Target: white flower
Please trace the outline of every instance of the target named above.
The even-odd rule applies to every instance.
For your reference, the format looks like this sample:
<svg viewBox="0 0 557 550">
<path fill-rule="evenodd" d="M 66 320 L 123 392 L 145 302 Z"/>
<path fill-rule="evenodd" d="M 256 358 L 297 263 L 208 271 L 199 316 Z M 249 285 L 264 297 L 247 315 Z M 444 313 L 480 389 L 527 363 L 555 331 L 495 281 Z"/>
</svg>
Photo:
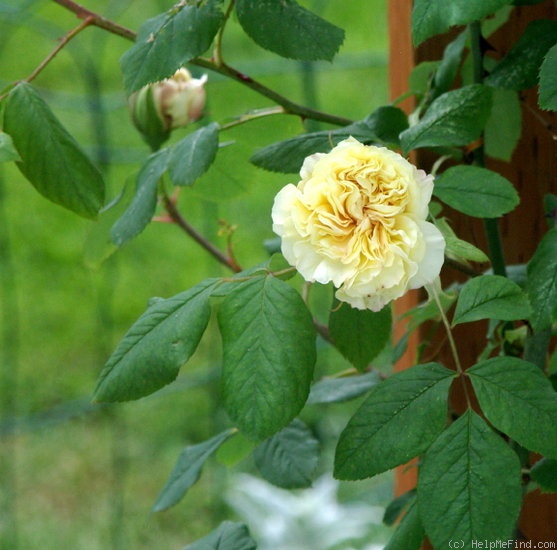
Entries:
<svg viewBox="0 0 557 550">
<path fill-rule="evenodd" d="M 290 491 L 276 487 L 263 480 L 244 474 L 234 477 L 234 482 L 228 494 L 228 501 L 247 522 L 260 550 L 326 550 L 336 548 L 351 549 L 353 544 L 359 543 L 358 548 L 363 549 L 364 540 L 375 539 L 375 544 L 365 546 L 365 550 L 380 550 L 384 547 L 382 543 L 389 535 L 389 530 L 382 525 L 383 507 L 370 505 L 362 502 L 339 502 L 337 495 L 339 483 L 326 475 L 316 480 L 311 488 Z"/>
<path fill-rule="evenodd" d="M 307 281 L 325 283 L 331 282 L 338 288 L 336 295 L 339 300 L 350 303 L 353 307 L 377 311 L 391 301 L 405 294 L 407 290 L 423 286 L 433 281 L 438 275 L 443 264 L 445 243 L 440 231 L 426 220 L 433 187 L 433 177 L 418 169 L 400 155 L 384 147 L 365 146 L 352 137 L 341 142 L 327 154 L 317 153 L 306 158 L 300 172 L 301 180 L 297 186 L 288 184 L 276 196 L 272 212 L 273 230 L 282 238 L 282 252 L 288 262 L 295 267 Z"/>
</svg>

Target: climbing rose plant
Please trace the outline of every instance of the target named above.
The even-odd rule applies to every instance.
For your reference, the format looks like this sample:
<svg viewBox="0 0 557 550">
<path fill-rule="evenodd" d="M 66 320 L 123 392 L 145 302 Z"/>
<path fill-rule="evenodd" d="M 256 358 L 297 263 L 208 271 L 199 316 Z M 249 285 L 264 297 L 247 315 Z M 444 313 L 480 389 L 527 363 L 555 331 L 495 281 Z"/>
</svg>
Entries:
<svg viewBox="0 0 557 550">
<path fill-rule="evenodd" d="M 132 121 L 152 150 L 139 167 L 135 192 L 109 231 L 114 246 L 121 247 L 142 232 L 160 209 L 231 273 L 206 279 L 174 296 L 154 300 L 123 337 L 101 371 L 93 397 L 98 403 L 136 400 L 171 384 L 196 350 L 214 311 L 222 339 L 221 389 L 230 427 L 208 440 L 185 447 L 152 509 L 160 512 L 178 503 L 200 476 L 205 461 L 241 434 L 248 440 L 262 475 L 280 486 L 292 488 L 311 485 L 320 448 L 310 428 L 298 418 L 305 408 L 362 397 L 362 402 L 339 436 L 332 470 L 338 479 L 357 480 L 377 475 L 417 458 L 418 488 L 394 500 L 386 521 L 401 519 L 387 549 L 414 550 L 427 537 L 435 549 L 470 548 L 473 540 L 494 543 L 513 538 L 524 495 L 533 485 L 552 492 L 557 489 L 557 395 L 555 391 L 555 334 L 557 315 L 557 196 L 546 195 L 547 231 L 524 266 L 506 266 L 497 221 L 518 206 L 520 198 L 512 182 L 486 167 L 485 156 L 508 160 L 520 136 L 520 127 L 509 133 L 490 122 L 493 112 L 516 114 L 520 92 L 539 84 L 539 106 L 544 110 L 557 110 L 557 22 L 543 19 L 532 22 L 507 55 L 498 61 L 487 56 L 488 19 L 503 20 L 518 2 L 507 0 L 470 0 L 449 11 L 441 0 L 415 0 L 411 19 L 415 45 L 458 26 L 459 30 L 439 61 L 417 67 L 412 77 L 413 112 L 406 114 L 393 102 L 353 121 L 294 102 L 223 61 L 223 36 L 234 19 L 255 43 L 279 56 L 307 61 L 332 60 L 344 40 L 344 31 L 291 0 L 185 0 L 143 23 L 137 33 L 67 0 L 54 0 L 85 20 L 58 45 L 58 49 L 92 24 L 134 42 L 120 60 Z M 224 252 L 185 219 L 175 190 L 192 185 L 213 167 L 223 148 L 235 148 L 224 138 L 228 129 L 280 113 L 327 124 L 329 129 L 303 133 L 253 151 L 249 160 L 238 150 L 235 161 L 286 174 L 300 172 L 297 184 L 287 175 L 269 214 L 269 224 L 281 240 L 257 266 L 240 266 L 232 245 Z M 1 98 L 3 110 L 0 162 L 13 162 L 43 197 L 84 217 L 97 220 L 100 212 L 123 207 L 107 200 L 103 175 L 51 110 L 31 81 L 55 59 L 52 54 L 30 78 L 12 83 Z M 240 114 L 234 122 L 201 118 L 212 76 L 230 78 L 276 104 L 269 108 Z M 378 376 L 373 363 L 380 354 L 397 362 L 410 334 L 426 321 L 442 328 L 451 361 L 420 362 L 399 373 Z M 489 319 L 484 351 L 473 365 L 462 365 L 453 326 Z M 463 216 L 483 218 L 490 247 L 487 253 L 459 238 L 442 212 L 445 204 Z M 246 525 L 228 522 L 188 548 L 256 548 Z M 406 313 L 408 332 L 400 341 L 392 342 L 392 303 L 410 290 L 424 287 L 428 293 L 421 305 Z M 316 340 L 338 349 L 354 368 L 325 380 L 315 379 Z M 438 276 L 445 261 L 468 277 L 462 283 L 444 289 Z M 428 174 L 408 160 L 412 151 L 428 149 L 438 158 Z M 449 407 L 450 387 L 460 388 L 466 405 L 459 412 Z M 328 315 L 325 324 L 316 313 L 326 295 Z M 308 290 L 334 286 L 335 298 L 328 294 Z M 170 141 L 177 127 L 186 135 Z M 195 79 L 186 67 L 204 72 Z"/>
</svg>

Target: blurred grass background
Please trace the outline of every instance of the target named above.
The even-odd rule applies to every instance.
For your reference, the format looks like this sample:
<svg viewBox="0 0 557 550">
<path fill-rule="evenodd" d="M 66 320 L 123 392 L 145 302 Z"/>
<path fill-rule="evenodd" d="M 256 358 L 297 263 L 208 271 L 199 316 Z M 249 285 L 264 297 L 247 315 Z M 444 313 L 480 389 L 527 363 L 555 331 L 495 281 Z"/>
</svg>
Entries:
<svg viewBox="0 0 557 550">
<path fill-rule="evenodd" d="M 0 488 L 1 494 L 0 549 L 76 550 L 178 548 L 215 528 L 222 519 L 233 517 L 221 498 L 231 474 L 213 459 L 200 480 L 178 506 L 164 513 L 150 514 L 150 509 L 183 446 L 205 440 L 228 425 L 218 400 L 219 336 L 211 329 L 173 388 L 137 402 L 108 407 L 91 406 L 90 398 L 98 373 L 114 347 L 153 296 L 170 297 L 209 276 L 225 275 L 225 270 L 171 224 L 155 223 L 105 262 L 100 261 L 106 249 L 107 224 L 86 222 L 41 198 L 12 165 L 3 165 L 0 172 L 0 401 Z M 301 3 L 347 31 L 345 42 L 334 63 L 303 63 L 281 59 L 257 47 L 243 33 L 234 19 L 227 28 L 223 49 L 227 62 L 294 100 L 333 113 L 358 120 L 388 101 L 386 50 L 386 0 L 308 0 Z M 128 118 L 118 59 L 131 44 L 93 27 L 80 33 L 34 82 L 58 117 L 104 171 L 111 199 L 132 179 L 148 152 Z M 266 258 L 263 240 L 273 237 L 269 212 L 276 191 L 295 177 L 263 172 L 248 164 L 249 155 L 259 147 L 304 131 L 295 117 L 274 117 L 238 127 L 220 138 L 236 142 L 220 152 L 216 166 L 193 187 L 182 192 L 180 205 L 187 218 L 203 233 L 224 248 L 227 240 L 218 234 L 221 220 L 238 227 L 233 238 L 238 259 L 245 268 Z M 0 81 L 3 86 L 29 75 L 68 30 L 79 24 L 75 16 L 49 0 L 0 0 Z M 250 109 L 268 106 L 269 102 L 239 85 L 209 73 L 207 117 L 222 123 Z M 169 8 L 172 3 L 159 0 L 83 0 L 83 5 L 136 30 L 145 19 Z M 325 443 L 334 439 L 358 403 L 309 409 L 304 416 Z M 341 497 L 385 504 L 390 496 L 390 477 L 373 482 L 341 486 Z M 333 349 L 321 347 L 316 370 L 319 376 L 345 367 Z M 321 470 L 331 469 L 331 452 L 324 454 Z M 248 472 L 254 468 L 247 459 L 234 468 Z M 185 135 L 177 130 L 175 140 Z"/>
</svg>

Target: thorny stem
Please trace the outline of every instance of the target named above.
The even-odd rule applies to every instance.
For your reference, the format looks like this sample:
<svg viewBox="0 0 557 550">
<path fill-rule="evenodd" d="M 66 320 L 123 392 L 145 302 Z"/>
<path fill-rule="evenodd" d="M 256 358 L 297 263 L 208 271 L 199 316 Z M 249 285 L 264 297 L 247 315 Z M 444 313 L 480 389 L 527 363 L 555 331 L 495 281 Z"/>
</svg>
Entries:
<svg viewBox="0 0 557 550">
<path fill-rule="evenodd" d="M 471 403 L 470 398 L 464 377 L 464 374 L 456 345 L 449 322 L 441 303 L 435 284 L 427 285 L 427 290 L 434 299 L 438 309 L 445 329 L 457 372 L 462 383 L 463 391 L 468 407 L 471 408 Z"/>
<path fill-rule="evenodd" d="M 238 264 L 233 256 L 227 256 L 219 249 L 204 237 L 182 216 L 173 200 L 164 192 L 162 198 L 164 207 L 173 222 L 177 225 L 195 241 L 206 250 L 223 265 L 235 272 L 240 272 L 242 269 Z"/>
<path fill-rule="evenodd" d="M 134 41 L 137 35 L 131 30 L 126 28 L 91 11 L 71 0 L 52 0 L 56 3 L 74 13 L 79 19 L 89 20 L 91 25 L 98 27 L 129 40 Z"/>
<path fill-rule="evenodd" d="M 297 115 L 303 119 L 309 118 L 339 126 L 345 126 L 351 124 L 352 120 L 313 109 L 296 103 L 245 74 L 222 62 L 219 55 L 219 59 L 212 60 L 199 57 L 189 60 L 191 64 L 207 69 L 228 77 L 244 85 L 263 96 L 273 101 L 284 108 L 285 114 Z M 134 42 L 137 37 L 136 33 L 83 7 L 72 0 L 52 0 L 72 12 L 79 18 L 89 20 L 89 25 L 100 27 L 116 35 Z"/>
<path fill-rule="evenodd" d="M 213 61 L 203 58 L 195 58 L 190 61 L 191 64 L 211 70 L 220 74 L 231 78 L 243 84 L 263 96 L 272 100 L 283 107 L 285 114 L 290 114 L 299 116 L 304 119 L 308 118 L 325 122 L 339 126 L 345 126 L 353 123 L 353 120 L 320 111 L 304 106 L 298 104 L 290 100 L 247 75 L 224 63 L 217 65 Z"/>
</svg>

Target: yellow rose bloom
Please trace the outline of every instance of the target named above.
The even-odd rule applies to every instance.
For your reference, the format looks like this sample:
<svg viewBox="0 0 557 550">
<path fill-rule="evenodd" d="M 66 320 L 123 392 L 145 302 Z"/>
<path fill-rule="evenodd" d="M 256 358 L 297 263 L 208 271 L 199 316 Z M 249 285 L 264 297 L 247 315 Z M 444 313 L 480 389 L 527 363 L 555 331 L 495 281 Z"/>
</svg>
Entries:
<svg viewBox="0 0 557 550">
<path fill-rule="evenodd" d="M 433 281 L 438 275 L 443 264 L 445 243 L 440 231 L 426 220 L 433 187 L 433 177 L 418 169 L 400 155 L 386 148 L 362 144 L 352 137 L 341 142 L 327 154 L 319 153 L 306 157 L 300 172 L 301 180 L 297 186 L 289 183 L 276 196 L 272 210 L 273 230 L 281 237 L 283 256 L 307 281 L 325 283 L 332 282 L 337 289 L 336 297 L 356 308 L 378 311 L 391 301 L 405 294 L 407 290 L 421 287 Z"/>
</svg>

